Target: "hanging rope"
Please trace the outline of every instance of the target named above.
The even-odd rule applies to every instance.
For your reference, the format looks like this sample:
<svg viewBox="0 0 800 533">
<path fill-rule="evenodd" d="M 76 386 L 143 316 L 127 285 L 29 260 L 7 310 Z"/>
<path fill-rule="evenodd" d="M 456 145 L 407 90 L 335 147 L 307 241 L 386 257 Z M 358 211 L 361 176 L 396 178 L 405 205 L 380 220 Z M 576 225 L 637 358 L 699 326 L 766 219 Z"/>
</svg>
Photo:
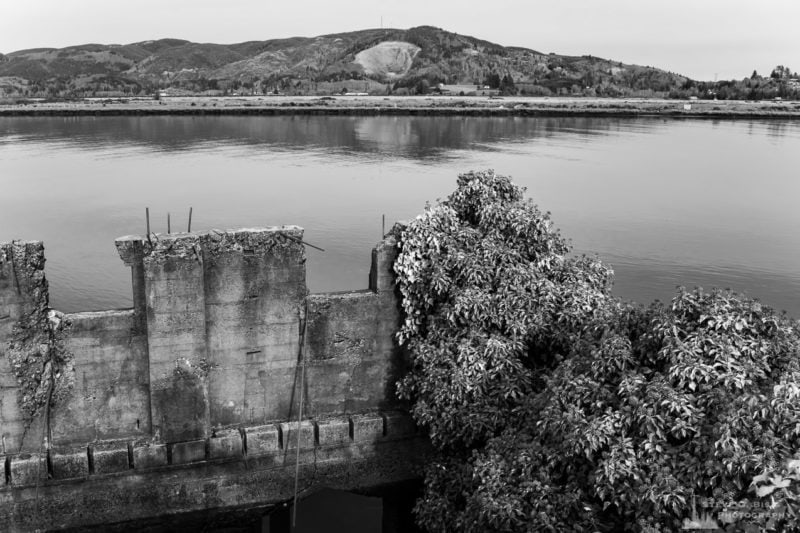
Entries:
<svg viewBox="0 0 800 533">
<path fill-rule="evenodd" d="M 296 521 L 298 498 L 299 477 L 300 439 L 305 387 L 305 359 L 304 350 L 306 335 L 306 330 L 308 319 L 308 300 L 306 297 L 304 309 L 304 315 L 302 324 L 299 353 L 301 368 L 300 391 L 296 436 L 296 452 L 295 479 L 293 503 L 292 518 L 292 528 L 296 528 Z"/>
</svg>

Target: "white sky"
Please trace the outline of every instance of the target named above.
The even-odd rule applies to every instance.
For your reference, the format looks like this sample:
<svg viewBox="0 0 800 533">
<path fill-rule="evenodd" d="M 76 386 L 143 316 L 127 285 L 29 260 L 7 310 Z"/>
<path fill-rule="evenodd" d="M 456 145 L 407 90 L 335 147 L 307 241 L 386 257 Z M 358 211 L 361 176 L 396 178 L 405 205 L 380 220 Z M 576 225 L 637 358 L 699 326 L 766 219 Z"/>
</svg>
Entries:
<svg viewBox="0 0 800 533">
<path fill-rule="evenodd" d="M 506 45 L 521 46 L 544 52 L 578 55 L 588 54 L 630 63 L 654 66 L 702 80 L 744 78 L 755 69 L 764 76 L 780 63 L 800 72 L 800 0 L 482 0 L 478 2 L 437 0 L 162 0 L 3 0 L 0 6 L 0 52 L 5 53 L 27 48 L 58 47 L 88 43 L 121 44 L 168 37 L 223 44 L 295 36 L 310 36 L 379 27 L 400 28 L 428 25 Z"/>
</svg>

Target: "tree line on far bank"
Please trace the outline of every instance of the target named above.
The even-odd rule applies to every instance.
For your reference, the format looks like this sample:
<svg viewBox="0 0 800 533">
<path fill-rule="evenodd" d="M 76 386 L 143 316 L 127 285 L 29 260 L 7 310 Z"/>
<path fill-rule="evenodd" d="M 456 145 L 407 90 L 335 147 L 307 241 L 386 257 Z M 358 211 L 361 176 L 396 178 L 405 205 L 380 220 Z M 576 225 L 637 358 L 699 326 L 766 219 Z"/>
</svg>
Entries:
<svg viewBox="0 0 800 533">
<path fill-rule="evenodd" d="M 0 79 L 0 96 L 13 97 L 61 98 L 157 96 L 163 92 L 174 95 L 227 96 L 280 94 L 285 95 L 330 95 L 353 91 L 377 95 L 406 95 L 453 94 L 460 96 L 479 96 L 489 94 L 529 96 L 566 96 L 615 98 L 619 97 L 728 100 L 800 100 L 800 75 L 789 68 L 779 65 L 767 76 L 761 76 L 755 70 L 750 77 L 741 80 L 697 81 L 646 68 L 629 68 L 620 72 L 590 71 L 577 75 L 557 67 L 539 76 L 525 79 L 506 73 L 492 72 L 468 82 L 460 83 L 439 71 L 411 75 L 391 83 L 380 81 L 353 72 L 341 73 L 325 79 L 297 79 L 288 75 L 246 79 L 210 79 L 203 76 L 185 76 L 171 80 L 135 80 L 113 75 L 96 76 L 80 81 L 64 77 L 26 82 Z M 454 93 L 446 87 L 449 83 L 462 86 Z"/>
</svg>

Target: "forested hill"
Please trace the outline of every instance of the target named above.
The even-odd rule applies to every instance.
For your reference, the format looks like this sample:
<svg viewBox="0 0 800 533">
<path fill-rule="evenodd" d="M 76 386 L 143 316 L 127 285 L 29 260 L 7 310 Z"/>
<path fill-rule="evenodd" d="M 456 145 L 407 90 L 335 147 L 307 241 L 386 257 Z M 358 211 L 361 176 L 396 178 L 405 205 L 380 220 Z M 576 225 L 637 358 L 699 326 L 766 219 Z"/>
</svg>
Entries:
<svg viewBox="0 0 800 533">
<path fill-rule="evenodd" d="M 87 44 L 58 49 L 44 48 L 0 54 L 0 96 L 84 97 L 88 96 L 205 93 L 210 94 L 328 94 L 348 91 L 375 94 L 413 94 L 444 91 L 459 94 L 502 92 L 508 94 L 611 96 L 667 96 L 671 93 L 709 91 L 686 77 L 655 68 L 633 65 L 591 56 L 567 56 L 505 46 L 427 26 L 407 30 L 375 29 L 307 38 L 303 37 L 238 43 L 226 45 L 167 39 L 122 45 Z"/>
</svg>

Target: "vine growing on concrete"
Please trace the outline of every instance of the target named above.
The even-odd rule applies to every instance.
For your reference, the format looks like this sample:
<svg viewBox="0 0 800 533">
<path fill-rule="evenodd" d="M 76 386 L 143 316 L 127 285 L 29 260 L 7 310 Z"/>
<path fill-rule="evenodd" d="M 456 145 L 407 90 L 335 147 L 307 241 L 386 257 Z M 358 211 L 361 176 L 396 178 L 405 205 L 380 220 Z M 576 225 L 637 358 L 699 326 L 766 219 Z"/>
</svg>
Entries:
<svg viewBox="0 0 800 533">
<path fill-rule="evenodd" d="M 66 396 L 74 384 L 74 372 L 72 356 L 65 348 L 64 343 L 65 330 L 68 325 L 62 314 L 52 310 L 42 313 L 38 310 L 23 317 L 14 327 L 6 354 L 19 386 L 18 401 L 26 424 L 30 425 L 35 418 L 50 406 Z"/>
<path fill-rule="evenodd" d="M 49 414 L 49 407 L 65 398 L 74 384 L 74 372 L 73 359 L 65 345 L 65 334 L 70 325 L 62 313 L 49 309 L 47 281 L 44 276 L 44 259 L 42 253 L 30 253 L 25 244 L 15 244 L 8 249 L 12 253 L 6 258 L 14 267 L 14 275 L 20 294 L 25 290 L 26 310 L 13 327 L 5 352 L 11 370 L 18 384 L 18 404 L 27 430 L 38 415 Z M 49 420 L 45 420 L 43 428 L 49 427 Z"/>
</svg>

